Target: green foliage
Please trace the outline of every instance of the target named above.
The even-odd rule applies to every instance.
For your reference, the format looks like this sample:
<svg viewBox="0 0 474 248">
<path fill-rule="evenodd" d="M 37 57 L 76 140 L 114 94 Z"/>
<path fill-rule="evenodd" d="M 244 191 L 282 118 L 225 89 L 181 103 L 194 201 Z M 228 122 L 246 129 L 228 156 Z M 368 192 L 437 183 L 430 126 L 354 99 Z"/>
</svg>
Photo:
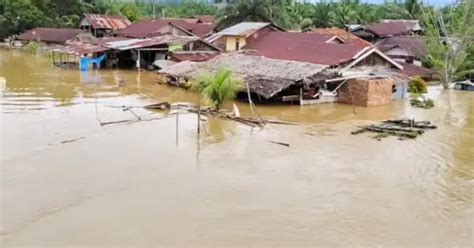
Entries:
<svg viewBox="0 0 474 248">
<path fill-rule="evenodd" d="M 421 93 L 427 93 L 428 90 L 426 82 L 419 76 L 416 76 L 409 81 L 409 86 L 408 90 L 409 92 L 418 94 Z"/>
<path fill-rule="evenodd" d="M 25 51 L 27 51 L 27 52 L 32 54 L 36 54 L 41 46 L 42 45 L 38 42 L 37 42 L 32 41 L 28 43 L 25 47 Z"/>
<path fill-rule="evenodd" d="M 127 18 L 129 20 L 133 22 L 134 21 L 138 19 L 140 15 L 139 10 L 136 4 L 132 4 L 128 3 L 130 4 L 124 4 L 120 9 L 121 14 Z"/>
<path fill-rule="evenodd" d="M 428 62 L 440 77 L 442 84 L 446 89 L 455 80 L 462 77 L 468 73 L 473 71 L 472 66 L 474 35 L 474 1 L 465 1 L 458 4 L 449 6 L 442 8 L 421 8 L 422 13 L 421 17 L 426 30 L 426 34 L 425 38 L 428 54 Z"/>
<path fill-rule="evenodd" d="M 201 93 L 205 98 L 214 108 L 218 110 L 222 105 L 225 101 L 234 99 L 238 90 L 241 88 L 242 81 L 238 78 L 233 75 L 232 71 L 221 68 L 214 73 L 204 72 L 198 77 L 196 82 L 192 84 L 191 88 Z"/>
<path fill-rule="evenodd" d="M 12 34 L 15 34 L 41 25 L 43 20 L 47 19 L 46 18 L 43 12 L 34 5 L 30 4 L 29 0 L 17 0 L 13 1 L 5 2 L 4 9 L 4 13 L 0 17 L 0 38 L 6 37 Z"/>
</svg>

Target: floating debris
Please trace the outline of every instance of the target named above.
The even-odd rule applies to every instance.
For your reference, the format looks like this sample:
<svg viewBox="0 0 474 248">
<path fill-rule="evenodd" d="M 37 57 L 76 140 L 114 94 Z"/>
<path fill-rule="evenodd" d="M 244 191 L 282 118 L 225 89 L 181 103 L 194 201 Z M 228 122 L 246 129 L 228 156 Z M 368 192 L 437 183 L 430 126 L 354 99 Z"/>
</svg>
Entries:
<svg viewBox="0 0 474 248">
<path fill-rule="evenodd" d="M 426 97 L 425 97 L 420 96 L 410 100 L 410 104 L 414 107 L 420 108 L 429 109 L 433 107 L 434 107 L 434 102 L 433 100 Z"/>
<path fill-rule="evenodd" d="M 350 134 L 354 135 L 366 132 L 372 132 L 378 134 L 372 137 L 373 138 L 379 140 L 391 136 L 398 136 L 402 140 L 409 139 L 413 139 L 424 133 L 426 129 L 433 129 L 438 128 L 429 121 L 416 121 L 413 119 L 401 119 L 397 120 L 386 120 L 379 124 L 375 125 L 361 126 L 359 130 L 354 131 Z"/>
</svg>

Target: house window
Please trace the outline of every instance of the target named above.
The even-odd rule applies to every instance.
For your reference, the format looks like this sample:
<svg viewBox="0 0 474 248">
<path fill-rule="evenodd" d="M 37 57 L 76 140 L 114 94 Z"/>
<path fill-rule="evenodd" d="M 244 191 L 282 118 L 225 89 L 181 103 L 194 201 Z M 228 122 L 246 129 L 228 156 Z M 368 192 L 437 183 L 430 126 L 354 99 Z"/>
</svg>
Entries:
<svg viewBox="0 0 474 248">
<path fill-rule="evenodd" d="M 239 38 L 236 38 L 235 46 L 235 50 L 238 51 L 240 50 L 240 43 Z"/>
</svg>

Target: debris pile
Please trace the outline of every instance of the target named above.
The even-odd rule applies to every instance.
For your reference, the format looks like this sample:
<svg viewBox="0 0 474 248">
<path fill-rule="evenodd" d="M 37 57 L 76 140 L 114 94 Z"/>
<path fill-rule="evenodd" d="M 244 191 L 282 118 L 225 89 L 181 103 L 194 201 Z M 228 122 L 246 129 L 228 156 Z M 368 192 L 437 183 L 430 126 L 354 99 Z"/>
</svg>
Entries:
<svg viewBox="0 0 474 248">
<path fill-rule="evenodd" d="M 371 138 L 379 140 L 386 137 L 393 136 L 397 136 L 401 140 L 409 139 L 413 139 L 424 133 L 426 129 L 436 129 L 437 127 L 428 121 L 416 121 L 413 119 L 401 119 L 397 120 L 386 120 L 379 124 L 375 124 L 366 126 L 361 126 L 359 130 L 354 131 L 350 134 L 356 135 L 362 133 L 367 132 L 378 133 Z"/>
</svg>

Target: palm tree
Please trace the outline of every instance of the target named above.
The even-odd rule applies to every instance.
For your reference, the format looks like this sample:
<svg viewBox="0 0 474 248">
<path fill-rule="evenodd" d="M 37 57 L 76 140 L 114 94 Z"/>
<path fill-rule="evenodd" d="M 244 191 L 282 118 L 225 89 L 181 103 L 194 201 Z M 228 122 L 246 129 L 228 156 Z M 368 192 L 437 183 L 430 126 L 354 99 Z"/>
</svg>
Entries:
<svg viewBox="0 0 474 248">
<path fill-rule="evenodd" d="M 329 27 L 330 25 L 331 12 L 334 5 L 330 2 L 321 1 L 321 2 L 315 5 L 312 18 L 313 20 L 313 24 L 315 27 L 322 28 Z"/>
<path fill-rule="evenodd" d="M 293 26 L 291 19 L 286 10 L 287 2 L 286 0 L 236 0 L 235 3 L 225 8 L 216 26 L 217 31 L 226 27 L 231 26 L 244 21 L 263 22 L 270 22 L 285 28 Z"/>
<path fill-rule="evenodd" d="M 223 68 L 219 68 L 215 73 L 208 72 L 204 72 L 198 76 L 196 81 L 191 86 L 192 89 L 197 91 L 201 93 L 207 101 L 209 101 L 214 109 L 219 110 L 222 105 L 225 101 L 234 99 L 238 90 L 242 88 L 242 80 L 237 77 L 233 75 L 232 71 Z"/>
</svg>

